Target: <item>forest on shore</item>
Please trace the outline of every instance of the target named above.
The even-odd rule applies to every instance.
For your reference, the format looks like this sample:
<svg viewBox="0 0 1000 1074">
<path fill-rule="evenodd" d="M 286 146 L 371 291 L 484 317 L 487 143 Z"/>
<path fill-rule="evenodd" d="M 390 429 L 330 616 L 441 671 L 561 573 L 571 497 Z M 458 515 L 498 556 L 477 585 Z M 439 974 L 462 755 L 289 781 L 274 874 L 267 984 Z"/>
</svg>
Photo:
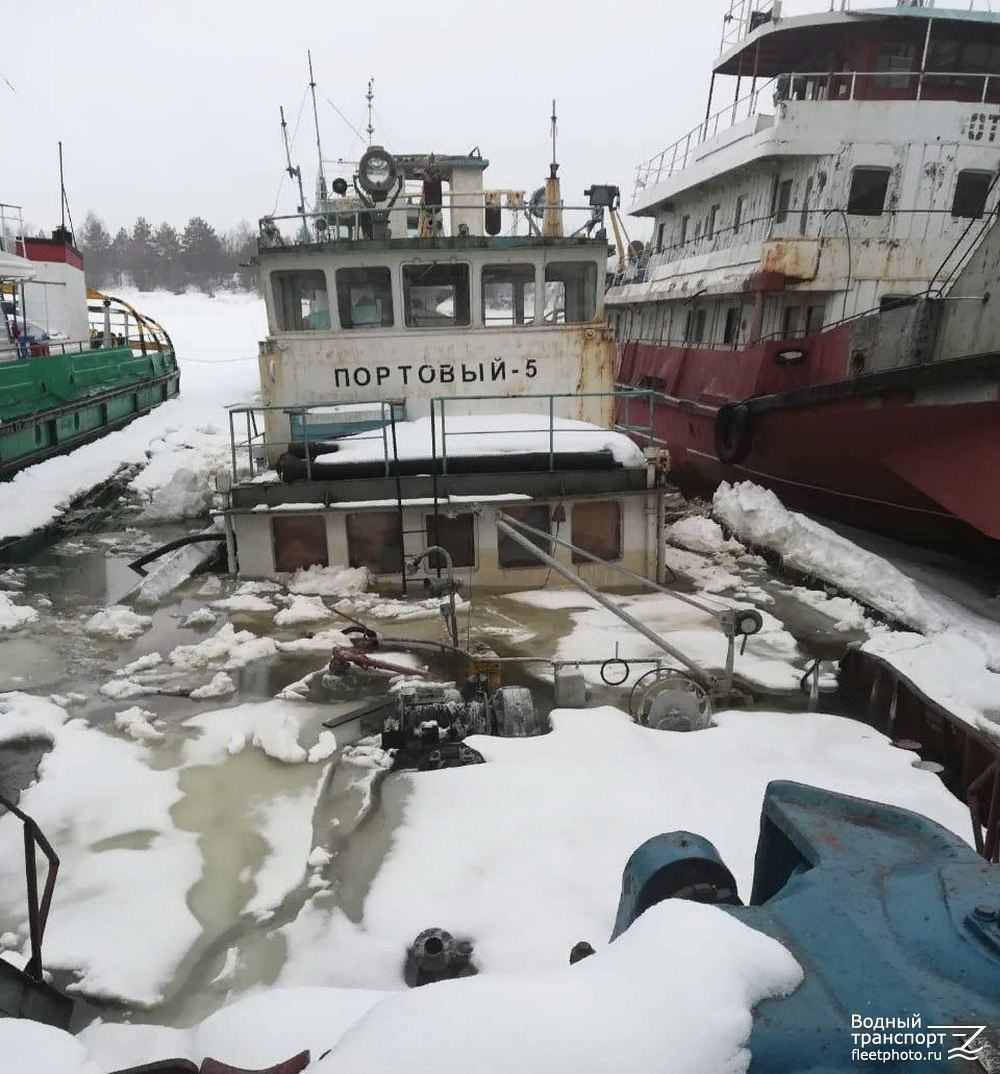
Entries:
<svg viewBox="0 0 1000 1074">
<path fill-rule="evenodd" d="M 78 247 L 83 255 L 87 285 L 97 289 L 131 285 L 141 291 L 164 289 L 179 293 L 190 287 L 211 294 L 220 289 L 253 290 L 256 285 L 256 274 L 251 262 L 256 253 L 257 230 L 245 222 L 229 232 L 220 234 L 203 217 L 192 217 L 181 230 L 165 222 L 154 228 L 144 217 L 139 217 L 130 229 L 121 227 L 113 237 L 100 217 L 91 212 L 87 214 L 82 230 L 76 236 Z"/>
</svg>

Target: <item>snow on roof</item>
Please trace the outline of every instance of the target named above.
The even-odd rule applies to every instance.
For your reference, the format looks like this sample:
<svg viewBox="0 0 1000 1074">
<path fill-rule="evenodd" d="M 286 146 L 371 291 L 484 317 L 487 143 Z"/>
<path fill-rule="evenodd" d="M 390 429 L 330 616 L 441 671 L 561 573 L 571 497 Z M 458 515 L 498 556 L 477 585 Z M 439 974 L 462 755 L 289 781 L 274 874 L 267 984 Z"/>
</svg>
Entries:
<svg viewBox="0 0 1000 1074">
<path fill-rule="evenodd" d="M 553 418 L 551 435 L 548 415 L 542 414 L 503 413 L 448 417 L 444 423 L 436 417 L 432 436 L 431 418 L 427 417 L 395 424 L 396 448 L 400 459 L 433 459 L 436 450 L 438 456 L 463 457 L 499 454 L 517 455 L 533 452 L 594 452 L 609 450 L 620 466 L 635 467 L 646 465 L 641 450 L 626 436 L 583 421 Z M 337 452 L 320 456 L 318 460 L 324 463 L 347 463 L 384 460 L 386 439 L 382 429 L 341 438 Z"/>
</svg>

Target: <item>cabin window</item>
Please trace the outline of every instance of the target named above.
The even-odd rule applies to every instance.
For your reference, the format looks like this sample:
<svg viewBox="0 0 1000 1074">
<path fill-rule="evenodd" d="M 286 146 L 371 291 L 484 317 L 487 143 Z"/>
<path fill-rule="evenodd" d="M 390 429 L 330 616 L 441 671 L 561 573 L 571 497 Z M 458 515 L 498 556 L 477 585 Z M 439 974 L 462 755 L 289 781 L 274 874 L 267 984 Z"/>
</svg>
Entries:
<svg viewBox="0 0 1000 1074">
<path fill-rule="evenodd" d="M 792 179 L 775 181 L 772 200 L 772 215 L 775 221 L 779 223 L 783 222 L 787 219 L 791 200 Z"/>
<path fill-rule="evenodd" d="M 733 226 L 733 233 L 735 234 L 739 232 L 744 221 L 745 206 L 746 200 L 746 195 L 741 195 L 736 198 Z"/>
<path fill-rule="evenodd" d="M 951 212 L 954 217 L 969 218 L 978 218 L 984 215 L 986 199 L 994 178 L 993 173 L 973 170 L 959 171 Z"/>
<path fill-rule="evenodd" d="M 825 307 L 822 305 L 815 305 L 807 308 L 806 315 L 805 335 L 810 336 L 817 335 L 822 331 L 824 319 Z"/>
<path fill-rule="evenodd" d="M 740 307 L 730 307 L 726 310 L 723 334 L 723 343 L 729 345 L 735 345 L 737 342 L 740 324 L 740 316 L 741 312 Z"/>
<path fill-rule="evenodd" d="M 330 328 L 330 313 L 326 278 L 324 272 L 317 270 L 291 271 L 283 270 L 270 273 L 278 331 L 322 330 Z"/>
<path fill-rule="evenodd" d="M 393 574 L 402 572 L 402 537 L 399 511 L 383 511 L 377 512 L 349 513 L 345 516 L 349 567 L 367 567 L 375 574 Z"/>
<path fill-rule="evenodd" d="M 710 238 L 714 237 L 716 229 L 718 215 L 720 208 L 720 204 L 715 204 L 711 206 L 707 220 L 706 227 L 705 237 Z"/>
<path fill-rule="evenodd" d="M 684 343 L 700 343 L 704 341 L 707 318 L 707 313 L 705 309 L 687 310 L 685 319 L 684 338 Z"/>
<path fill-rule="evenodd" d="M 678 236 L 678 244 L 683 246 L 687 242 L 690 218 L 688 215 L 681 218 Z"/>
<path fill-rule="evenodd" d="M 786 339 L 795 338 L 799 333 L 800 309 L 798 306 L 789 306 L 784 309 L 781 334 L 782 338 Z"/>
<path fill-rule="evenodd" d="M 885 43 L 879 46 L 876 62 L 876 70 L 882 72 L 891 72 L 886 75 L 879 75 L 874 80 L 875 85 L 896 89 L 906 89 L 909 84 L 909 77 L 915 61 L 915 45 L 903 43 Z"/>
<path fill-rule="evenodd" d="M 622 509 L 619 501 L 612 500 L 579 503 L 573 504 L 571 542 L 582 550 L 607 561 L 620 559 L 622 555 Z M 589 562 L 586 558 L 573 551 L 572 562 L 577 563 Z"/>
<path fill-rule="evenodd" d="M 657 228 L 655 251 L 660 252 L 664 249 L 663 241 L 664 239 L 665 223 L 660 223 Z"/>
<path fill-rule="evenodd" d="M 544 320 L 548 323 L 578 323 L 592 321 L 596 315 L 597 289 L 597 263 L 592 261 L 552 262 L 545 266 L 545 299 Z"/>
<path fill-rule="evenodd" d="M 388 327 L 393 326 L 393 302 L 390 270 L 386 267 L 344 268 L 336 270 L 337 299 L 341 326 L 345 329 Z"/>
<path fill-rule="evenodd" d="M 542 561 L 506 534 L 498 531 L 497 538 L 498 563 L 501 568 L 541 566 Z M 546 533 L 551 533 L 550 509 L 548 505 L 532 505 L 506 508 L 504 513 L 511 517 Z M 524 537 L 548 555 L 552 553 L 552 541 L 527 533 L 523 533 Z"/>
<path fill-rule="evenodd" d="M 879 167 L 858 167 L 853 169 L 847 209 L 847 214 L 858 215 L 882 215 L 884 208 L 891 169 Z"/>
<path fill-rule="evenodd" d="M 425 519 L 427 545 L 431 546 L 436 545 L 445 549 L 451 557 L 453 568 L 471 568 L 475 566 L 474 515 L 470 512 L 451 517 L 444 515 L 427 515 Z M 444 557 L 437 553 L 432 553 L 427 560 L 428 567 L 432 569 L 444 569 L 445 565 Z"/>
<path fill-rule="evenodd" d="M 319 515 L 289 515 L 271 518 L 271 530 L 275 569 L 279 572 L 290 572 L 315 566 L 329 566 L 325 516 Z"/>
<path fill-rule="evenodd" d="M 482 273 L 483 322 L 487 327 L 531 324 L 534 318 L 535 306 L 535 268 L 531 263 L 483 266 Z"/>
<path fill-rule="evenodd" d="M 417 263 L 402 266 L 405 325 L 411 328 L 444 328 L 470 325 L 470 272 L 468 264 L 448 262 Z"/>
</svg>

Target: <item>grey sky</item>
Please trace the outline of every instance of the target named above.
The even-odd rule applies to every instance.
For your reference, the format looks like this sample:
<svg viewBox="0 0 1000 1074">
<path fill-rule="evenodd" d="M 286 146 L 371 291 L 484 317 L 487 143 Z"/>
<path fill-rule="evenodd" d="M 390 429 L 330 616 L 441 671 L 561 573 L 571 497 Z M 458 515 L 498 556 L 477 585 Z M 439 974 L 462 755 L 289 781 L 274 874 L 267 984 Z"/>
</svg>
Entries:
<svg viewBox="0 0 1000 1074">
<path fill-rule="evenodd" d="M 491 162 L 486 185 L 532 189 L 545 178 L 550 152 L 548 117 L 553 96 L 558 101 L 561 172 L 566 202 L 580 205 L 585 185 L 614 181 L 630 192 L 635 165 L 687 131 L 703 117 L 711 60 L 716 55 L 725 0 L 685 4 L 672 0 L 632 0 L 627 4 L 541 0 L 522 4 L 465 2 L 337 4 L 315 0 L 155 0 L 13 0 L 0 19 L 0 97 L 4 122 L 0 200 L 23 205 L 25 220 L 45 230 L 59 222 L 57 140 L 63 139 L 71 210 L 78 229 L 89 209 L 101 215 L 112 230 L 145 214 L 154 225 L 163 219 L 180 226 L 197 213 L 222 230 L 273 211 L 285 164 L 278 123 L 279 103 L 294 127 L 308 83 L 306 49 L 312 48 L 325 158 L 357 157 L 361 144 L 327 101 L 332 101 L 361 130 L 367 78 L 375 77 L 376 140 L 397 151 L 464 152 L 478 145 Z M 317 168 L 309 106 L 303 111 L 293 152 L 311 194 Z M 286 177 L 278 211 L 294 212 L 295 196 Z"/>
</svg>

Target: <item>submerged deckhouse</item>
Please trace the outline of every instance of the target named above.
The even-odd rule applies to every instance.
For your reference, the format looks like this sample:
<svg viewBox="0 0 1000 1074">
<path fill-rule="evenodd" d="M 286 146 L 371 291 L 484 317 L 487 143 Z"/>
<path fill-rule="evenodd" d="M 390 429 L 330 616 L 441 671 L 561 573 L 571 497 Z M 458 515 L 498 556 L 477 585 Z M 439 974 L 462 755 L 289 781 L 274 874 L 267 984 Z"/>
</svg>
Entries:
<svg viewBox="0 0 1000 1074">
<path fill-rule="evenodd" d="M 1000 186 L 1000 16 L 978 3 L 953 11 L 920 0 L 876 7 L 839 0 L 802 15 L 805 5 L 767 0 L 733 0 L 725 14 L 722 52 L 714 64 L 706 120 L 639 169 L 631 213 L 652 220 L 652 238 L 643 255 L 615 280 L 607 299 L 618 342 L 618 383 L 655 391 L 655 441 L 669 447 L 675 479 L 698 485 L 745 478 L 770 486 L 795 506 L 904 537 L 995 554 L 1000 533 L 1000 499 L 995 476 L 1000 466 Z"/>
<path fill-rule="evenodd" d="M 615 187 L 588 189 L 589 205 L 576 211 L 563 205 L 554 163 L 547 182 L 533 193 L 484 188 L 486 161 L 477 150 L 467 155 L 394 155 L 372 145 L 350 179 L 321 180 L 315 211 L 261 221 L 258 266 L 267 304 L 269 335 L 260 347 L 261 406 L 231 411 L 233 472 L 226 513 L 231 569 L 253 578 L 328 563 L 368 568 L 377 579 L 406 583 L 407 564 L 435 545 L 434 565 L 472 574 L 477 586 L 512 588 L 541 584 L 550 569 L 499 529 L 490 510 L 500 510 L 533 528 L 532 542 L 597 585 L 616 581 L 602 563 L 619 563 L 650 578 L 659 575 L 661 472 L 626 436 L 614 431 L 613 346 L 602 307 L 609 247 L 603 217 L 618 201 Z"/>
</svg>

